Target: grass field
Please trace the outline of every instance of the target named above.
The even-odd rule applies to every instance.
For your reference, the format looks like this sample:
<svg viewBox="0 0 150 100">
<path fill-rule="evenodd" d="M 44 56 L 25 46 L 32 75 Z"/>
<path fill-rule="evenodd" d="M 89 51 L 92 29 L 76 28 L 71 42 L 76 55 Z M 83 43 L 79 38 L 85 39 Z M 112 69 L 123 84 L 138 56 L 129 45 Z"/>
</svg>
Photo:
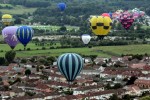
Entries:
<svg viewBox="0 0 150 100">
<path fill-rule="evenodd" d="M 57 26 L 47 25 L 30 25 L 31 27 L 36 29 L 43 30 L 51 30 L 55 31 L 59 29 L 60 29 L 61 26 Z M 68 29 L 66 30 L 73 30 L 71 29 L 78 30 L 79 30 L 79 27 L 75 26 L 72 26 L 66 25 L 64 26 Z M 22 25 L 17 25 L 20 26 Z"/>
<path fill-rule="evenodd" d="M 61 54 L 71 52 L 87 55 L 97 55 L 103 57 L 120 56 L 122 54 L 146 54 L 144 53 L 150 54 L 150 45 L 146 44 L 147 45 L 135 45 L 119 46 L 101 46 L 90 48 L 86 47 L 82 48 L 73 48 L 57 49 L 49 49 L 48 45 L 47 47 L 46 45 L 46 50 L 41 50 L 42 46 L 37 46 L 33 43 L 29 43 L 26 48 L 30 48 L 32 50 L 28 51 L 23 51 L 24 48 L 21 44 L 18 44 L 14 50 L 18 50 L 21 49 L 22 51 L 17 51 L 17 55 L 15 56 L 19 57 L 23 57 L 36 56 L 46 55 L 47 57 L 48 55 L 59 56 Z M 5 54 L 5 52 L 11 50 L 9 46 L 6 44 L 0 44 L 0 51 L 3 50 L 3 52 L 0 52 L 0 56 L 3 57 Z M 35 50 L 38 48 L 40 50 Z"/>
<path fill-rule="evenodd" d="M 20 5 L 14 6 L 7 4 L 0 4 L 2 6 L 7 6 L 5 5 L 13 7 L 13 9 L 0 9 L 0 13 L 1 11 L 3 14 L 7 14 L 6 13 L 14 15 L 15 14 L 23 14 L 28 13 L 32 13 L 38 8 L 27 8 Z"/>
</svg>

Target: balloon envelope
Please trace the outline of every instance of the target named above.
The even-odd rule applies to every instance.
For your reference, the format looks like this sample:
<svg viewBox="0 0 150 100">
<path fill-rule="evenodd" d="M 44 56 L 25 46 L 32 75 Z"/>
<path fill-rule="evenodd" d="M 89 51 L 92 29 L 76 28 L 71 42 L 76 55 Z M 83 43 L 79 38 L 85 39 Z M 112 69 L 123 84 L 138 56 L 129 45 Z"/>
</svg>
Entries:
<svg viewBox="0 0 150 100">
<path fill-rule="evenodd" d="M 110 18 L 112 18 L 112 13 L 110 11 L 109 14 Z"/>
<path fill-rule="evenodd" d="M 66 6 L 66 4 L 64 3 L 60 3 L 57 5 L 60 10 L 63 11 L 65 10 Z"/>
<path fill-rule="evenodd" d="M 127 30 L 129 29 L 134 21 L 134 18 L 132 14 L 128 12 L 124 12 L 124 14 L 123 12 L 119 18 L 119 20 L 124 28 Z"/>
<path fill-rule="evenodd" d="M 16 34 L 17 37 L 20 42 L 25 46 L 27 45 L 32 38 L 34 33 L 33 29 L 30 27 L 26 26 L 22 26 L 18 28 Z"/>
<path fill-rule="evenodd" d="M 104 16 L 93 16 L 90 20 L 90 26 L 93 33 L 98 36 L 99 39 L 103 39 L 103 37 L 107 35 L 110 31 L 112 26 L 112 19 L 111 21 L 110 17 Z"/>
<path fill-rule="evenodd" d="M 2 20 L 3 24 L 7 26 L 11 24 L 12 20 L 12 15 L 8 14 L 4 14 L 3 16 L 2 14 Z"/>
<path fill-rule="evenodd" d="M 104 13 L 100 16 L 105 16 L 110 17 L 109 13 Z"/>
<path fill-rule="evenodd" d="M 18 28 L 17 26 L 7 26 L 9 27 L 5 27 L 2 31 L 2 35 L 3 37 L 5 42 L 6 42 L 13 50 L 18 43 L 18 40 L 16 36 L 16 32 Z"/>
<path fill-rule="evenodd" d="M 75 53 L 66 53 L 61 55 L 60 55 L 57 61 L 58 69 L 59 67 L 60 72 L 64 75 L 68 82 L 70 82 L 74 81 L 74 80 L 78 74 L 79 74 L 83 67 L 83 60 L 81 56 Z"/>
<path fill-rule="evenodd" d="M 82 40 L 84 44 L 88 44 L 90 42 L 91 38 L 91 36 L 87 34 L 83 34 L 82 36 Z"/>
</svg>

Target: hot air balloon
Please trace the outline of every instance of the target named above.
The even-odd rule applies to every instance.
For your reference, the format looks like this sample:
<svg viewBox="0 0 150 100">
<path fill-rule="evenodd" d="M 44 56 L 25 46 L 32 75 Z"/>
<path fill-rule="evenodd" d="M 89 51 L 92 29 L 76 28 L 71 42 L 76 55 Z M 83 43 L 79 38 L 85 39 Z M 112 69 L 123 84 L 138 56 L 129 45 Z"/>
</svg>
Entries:
<svg viewBox="0 0 150 100">
<path fill-rule="evenodd" d="M 57 61 L 57 64 L 60 71 L 65 77 L 68 82 L 70 82 L 74 81 L 77 75 L 79 74 L 83 67 L 83 62 L 84 64 L 82 57 L 79 55 L 75 53 L 66 53 L 61 55 L 60 55 Z"/>
<path fill-rule="evenodd" d="M 104 13 L 100 16 L 105 16 L 110 17 L 109 13 Z"/>
<path fill-rule="evenodd" d="M 66 8 L 66 4 L 64 3 L 58 3 L 58 5 L 57 5 L 60 10 L 60 11 L 64 11 Z"/>
<path fill-rule="evenodd" d="M 2 31 L 2 35 L 4 39 L 4 41 L 12 48 L 10 49 L 14 49 L 17 44 L 18 44 L 18 40 L 16 36 L 16 32 L 18 28 L 17 26 L 9 26 L 5 27 Z"/>
<path fill-rule="evenodd" d="M 8 14 L 4 14 L 3 16 L 2 14 L 2 21 L 5 26 L 9 26 L 11 24 L 12 20 L 12 15 Z"/>
<path fill-rule="evenodd" d="M 30 27 L 26 26 L 22 26 L 18 28 L 16 34 L 17 37 L 20 42 L 24 45 L 24 50 L 26 46 L 32 38 L 34 33 L 33 29 Z"/>
<path fill-rule="evenodd" d="M 130 13 L 126 11 L 127 12 L 123 12 L 121 16 L 120 15 L 119 20 L 124 28 L 127 30 L 129 29 L 134 21 L 133 15 Z"/>
<path fill-rule="evenodd" d="M 112 20 L 112 14 L 113 13 L 109 12 L 109 15 Z"/>
<path fill-rule="evenodd" d="M 93 33 L 98 36 L 99 39 L 103 39 L 105 35 L 106 36 L 110 31 L 112 26 L 112 19 L 111 21 L 110 17 L 104 16 L 93 16 L 90 20 L 90 26 Z"/>
<path fill-rule="evenodd" d="M 91 38 L 91 36 L 87 34 L 83 34 L 82 37 L 81 37 L 84 44 L 88 44 L 90 42 Z"/>
</svg>

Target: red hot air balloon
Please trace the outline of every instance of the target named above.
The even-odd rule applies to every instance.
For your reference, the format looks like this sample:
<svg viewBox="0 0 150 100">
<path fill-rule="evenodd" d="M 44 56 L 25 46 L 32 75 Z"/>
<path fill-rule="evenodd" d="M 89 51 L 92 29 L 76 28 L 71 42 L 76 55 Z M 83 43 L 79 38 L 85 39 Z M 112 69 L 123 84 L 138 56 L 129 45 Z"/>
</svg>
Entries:
<svg viewBox="0 0 150 100">
<path fill-rule="evenodd" d="M 119 20 L 124 28 L 127 30 L 129 29 L 134 21 L 133 15 L 130 13 L 126 11 L 127 12 L 124 12 L 120 15 Z"/>
<path fill-rule="evenodd" d="M 110 17 L 109 13 L 104 13 L 100 16 L 105 16 Z"/>
</svg>

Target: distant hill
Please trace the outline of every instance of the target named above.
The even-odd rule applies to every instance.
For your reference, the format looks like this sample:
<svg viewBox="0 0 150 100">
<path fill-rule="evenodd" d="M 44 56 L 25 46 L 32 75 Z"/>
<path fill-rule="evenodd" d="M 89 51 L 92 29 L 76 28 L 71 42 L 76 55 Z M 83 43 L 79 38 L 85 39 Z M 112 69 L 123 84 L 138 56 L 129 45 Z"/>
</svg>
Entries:
<svg viewBox="0 0 150 100">
<path fill-rule="evenodd" d="M 9 14 L 13 14 L 15 21 L 16 19 L 15 24 L 27 24 L 32 23 L 30 24 L 36 23 L 48 25 L 55 25 L 59 26 L 66 25 L 77 26 L 84 27 L 88 26 L 87 19 L 88 19 L 90 15 L 99 15 L 106 12 L 114 12 L 119 9 L 127 10 L 135 8 L 139 8 L 140 10 L 145 11 L 147 15 L 150 15 L 150 10 L 149 6 L 150 4 L 150 0 L 63 0 L 63 2 L 65 2 L 67 6 L 67 7 L 64 12 L 62 12 L 57 8 L 57 4 L 60 2 L 62 2 L 62 0 L 0 0 L 0 14 L 9 13 Z"/>
</svg>

